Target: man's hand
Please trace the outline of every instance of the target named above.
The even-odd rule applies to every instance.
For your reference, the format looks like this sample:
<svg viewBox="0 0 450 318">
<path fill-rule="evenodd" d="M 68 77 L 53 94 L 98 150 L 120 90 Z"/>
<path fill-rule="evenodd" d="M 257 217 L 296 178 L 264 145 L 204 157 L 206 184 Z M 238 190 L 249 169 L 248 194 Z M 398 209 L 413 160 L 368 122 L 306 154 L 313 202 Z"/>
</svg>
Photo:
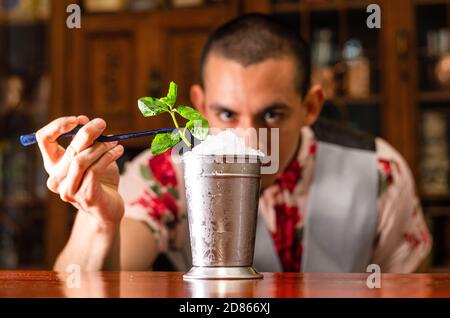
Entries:
<svg viewBox="0 0 450 318">
<path fill-rule="evenodd" d="M 63 117 L 55 120 L 38 131 L 36 135 L 40 150 L 42 154 L 45 168 L 49 175 L 47 186 L 53 192 L 59 194 L 62 200 L 70 203 L 81 211 L 89 214 L 97 227 L 116 226 L 120 223 L 124 213 L 124 203 L 118 192 L 119 170 L 115 161 L 123 154 L 124 148 L 116 142 L 105 143 L 95 142 L 105 129 L 107 124 L 101 119 L 95 119 L 91 121 L 85 116 L 73 117 Z M 78 125 L 85 125 L 74 137 L 69 146 L 65 149 L 57 143 L 57 138 L 75 128 Z"/>
</svg>

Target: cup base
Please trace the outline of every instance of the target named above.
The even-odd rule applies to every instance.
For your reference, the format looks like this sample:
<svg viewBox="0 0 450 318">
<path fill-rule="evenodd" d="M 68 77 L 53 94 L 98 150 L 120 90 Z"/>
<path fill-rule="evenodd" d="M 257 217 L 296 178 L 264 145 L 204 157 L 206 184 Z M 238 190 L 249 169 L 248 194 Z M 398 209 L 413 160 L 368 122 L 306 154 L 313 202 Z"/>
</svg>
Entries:
<svg viewBox="0 0 450 318">
<path fill-rule="evenodd" d="M 205 280 L 216 279 L 259 279 L 263 278 L 263 275 L 259 273 L 252 267 L 199 267 L 193 266 L 189 272 L 183 275 L 183 280 L 197 280 L 201 279 Z"/>
</svg>

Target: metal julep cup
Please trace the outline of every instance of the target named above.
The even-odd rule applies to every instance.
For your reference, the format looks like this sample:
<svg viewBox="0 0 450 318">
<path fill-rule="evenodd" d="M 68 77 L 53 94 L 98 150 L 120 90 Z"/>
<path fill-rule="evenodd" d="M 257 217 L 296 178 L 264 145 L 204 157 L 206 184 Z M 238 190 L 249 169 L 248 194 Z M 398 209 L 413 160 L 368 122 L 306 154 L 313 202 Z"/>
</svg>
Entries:
<svg viewBox="0 0 450 318">
<path fill-rule="evenodd" d="M 188 218 L 193 266 L 191 270 L 184 275 L 184 279 L 252 279 L 263 277 L 252 266 L 253 262 L 259 197 L 261 173 L 261 164 L 260 157 L 247 155 L 191 155 L 183 156 L 185 186 L 188 211 Z"/>
</svg>

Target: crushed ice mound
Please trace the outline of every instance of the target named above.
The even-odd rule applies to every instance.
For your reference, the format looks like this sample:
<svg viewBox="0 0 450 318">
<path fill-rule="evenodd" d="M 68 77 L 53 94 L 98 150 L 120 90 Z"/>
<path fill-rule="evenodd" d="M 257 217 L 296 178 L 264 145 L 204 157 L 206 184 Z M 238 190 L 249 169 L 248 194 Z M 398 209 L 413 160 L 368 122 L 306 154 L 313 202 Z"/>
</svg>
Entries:
<svg viewBox="0 0 450 318">
<path fill-rule="evenodd" d="M 206 139 L 198 145 L 184 155 L 247 155 L 264 157 L 264 154 L 260 151 L 250 147 L 246 147 L 244 138 L 237 135 L 230 130 L 225 130 L 215 135 L 208 135 Z"/>
</svg>

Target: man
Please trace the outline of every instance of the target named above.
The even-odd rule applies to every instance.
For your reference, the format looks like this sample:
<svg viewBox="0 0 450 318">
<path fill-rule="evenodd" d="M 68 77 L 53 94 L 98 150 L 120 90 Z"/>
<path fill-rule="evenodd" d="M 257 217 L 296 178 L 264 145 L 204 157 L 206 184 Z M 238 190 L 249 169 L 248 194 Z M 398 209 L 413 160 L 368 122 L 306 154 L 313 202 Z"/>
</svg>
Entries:
<svg viewBox="0 0 450 318">
<path fill-rule="evenodd" d="M 414 189 L 414 183 L 408 167 L 400 155 L 382 139 L 372 138 L 317 121 L 324 100 L 321 86 L 309 84 L 310 62 L 307 48 L 295 33 L 265 16 L 253 14 L 240 17 L 224 25 L 211 36 L 205 47 L 201 62 L 202 84 L 191 87 L 191 101 L 214 128 L 279 128 L 279 174 L 263 175 L 255 258 L 256 268 L 263 271 L 336 271 L 363 272 L 369 263 L 379 264 L 383 272 L 411 272 L 416 270 L 430 250 L 431 242 Z M 123 154 L 124 148 L 116 143 L 93 143 L 106 127 L 104 120 L 80 116 L 59 118 L 37 132 L 37 136 L 48 175 L 48 188 L 79 209 L 69 241 L 55 264 L 55 270 L 64 270 L 68 264 L 77 263 L 85 270 L 150 270 L 159 256 L 164 254 L 175 269 L 186 270 L 190 267 L 188 234 L 182 173 L 179 166 L 172 164 L 169 151 L 153 158 L 147 150 L 127 164 L 125 173 L 120 177 L 115 161 Z M 85 124 L 66 150 L 56 143 L 56 138 L 79 124 Z"/>
</svg>

